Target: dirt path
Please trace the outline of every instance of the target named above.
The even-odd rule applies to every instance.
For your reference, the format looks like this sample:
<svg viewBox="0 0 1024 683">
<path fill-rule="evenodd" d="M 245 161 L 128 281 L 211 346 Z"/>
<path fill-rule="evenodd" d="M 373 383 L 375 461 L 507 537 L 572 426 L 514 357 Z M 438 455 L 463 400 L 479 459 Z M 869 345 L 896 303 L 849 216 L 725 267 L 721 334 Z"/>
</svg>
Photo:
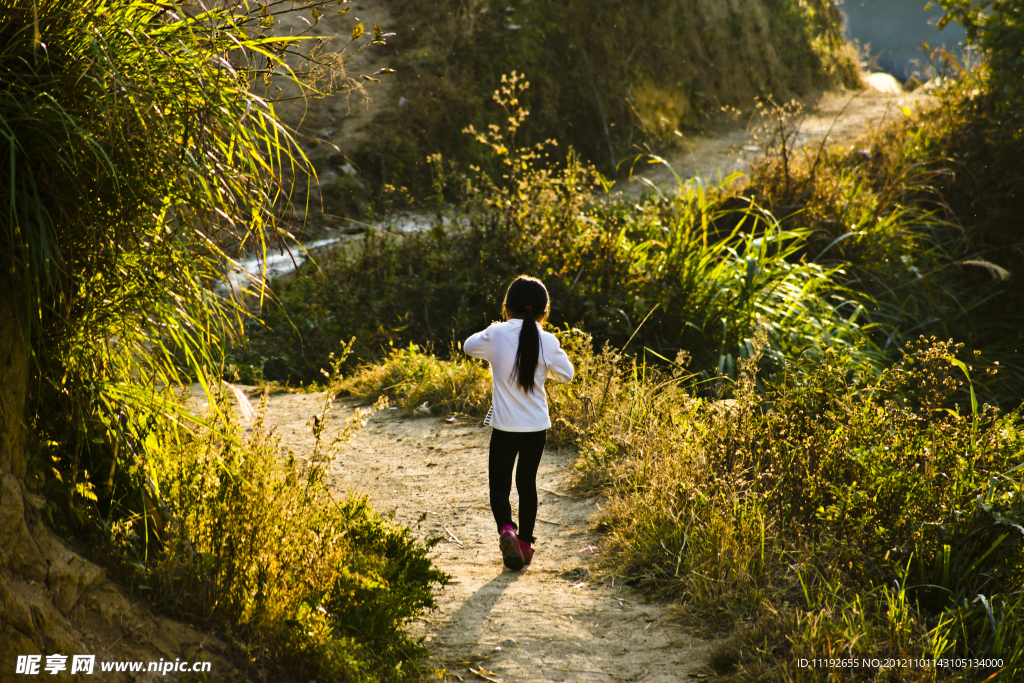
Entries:
<svg viewBox="0 0 1024 683">
<path fill-rule="evenodd" d="M 682 181 L 698 176 L 712 183 L 735 172 L 745 173 L 750 163 L 764 153 L 754 134 L 760 120 L 751 116 L 730 126 L 723 123 L 702 134 L 685 136 L 682 142 L 683 149 L 666 157 L 671 170 L 664 165 L 638 164 L 636 177 L 630 181 L 621 181 L 617 187 L 629 195 L 638 195 L 646 186 L 640 178 L 646 178 L 660 188 L 671 188 L 677 183 L 673 171 Z M 799 128 L 792 147 L 798 150 L 808 147 L 815 151 L 825 137 L 831 143 L 846 144 L 887 122 L 904 116 L 902 109 L 929 106 L 934 98 L 920 91 L 898 94 L 882 92 L 870 88 L 859 92 L 825 92 L 815 101 L 806 103 L 806 112 L 799 119 Z"/>
<path fill-rule="evenodd" d="M 592 530 L 600 499 L 574 497 L 565 490 L 572 459 L 570 454 L 546 450 L 539 473 L 541 495 L 535 560 L 523 573 L 503 568 L 487 497 L 487 447 L 490 430 L 470 421 L 451 425 L 436 417 L 404 418 L 396 409 L 375 413 L 368 423 L 342 451 L 331 469 L 330 485 L 341 493 L 352 489 L 368 494 L 377 510 L 393 513 L 396 521 L 412 527 L 419 537 L 440 536 L 446 539 L 432 552 L 439 567 L 452 576 L 452 582 L 438 594 L 439 609 L 412 625 L 432 650 L 431 666 L 447 670 L 453 680 L 548 681 L 643 681 L 647 683 L 678 681 L 701 670 L 709 643 L 694 638 L 671 621 L 668 606 L 648 602 L 643 595 L 593 571 L 600 557 L 601 537 Z M 267 424 L 278 424 L 284 445 L 301 457 L 311 451 L 313 442 L 308 423 L 322 408 L 321 395 L 280 393 L 269 398 Z M 336 430 L 353 404 L 337 404 L 332 428 Z"/>
</svg>

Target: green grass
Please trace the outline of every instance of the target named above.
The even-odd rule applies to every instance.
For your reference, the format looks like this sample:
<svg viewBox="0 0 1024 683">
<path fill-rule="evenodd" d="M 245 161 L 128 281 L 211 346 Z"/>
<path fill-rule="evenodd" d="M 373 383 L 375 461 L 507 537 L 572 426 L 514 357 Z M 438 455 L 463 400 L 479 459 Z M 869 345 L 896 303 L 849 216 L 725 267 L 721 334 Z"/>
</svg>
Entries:
<svg viewBox="0 0 1024 683">
<path fill-rule="evenodd" d="M 314 431 L 317 441 L 312 453 L 283 452 L 282 437 L 266 423 L 266 395 L 247 431 L 239 425 L 222 395 L 218 419 L 210 416 L 211 426 L 164 425 L 145 438 L 136 475 L 148 482 L 143 498 L 147 512 L 111 523 L 105 548 L 118 574 L 165 612 L 205 626 L 233 644 L 232 656 L 257 680 L 377 681 L 418 680 L 426 648 L 405 630 L 409 620 L 435 607 L 433 590 L 449 580 L 426 556 L 437 540 L 419 541 L 406 529 L 373 511 L 364 495 L 354 491 L 341 495 L 327 490 L 325 476 L 339 445 L 364 424 L 374 410 L 359 410 L 349 417 L 338 438 L 330 440 L 324 435 L 331 416 L 331 400 L 326 397 Z"/>
<path fill-rule="evenodd" d="M 1024 666 L 1024 509 L 1021 505 L 1024 422 L 1019 414 L 953 401 L 966 377 L 949 343 L 923 339 L 879 376 L 855 370 L 847 350 L 825 348 L 821 360 L 799 372 L 788 365 L 757 387 L 752 373 L 757 363 L 747 360 L 735 386 L 716 400 L 696 397 L 685 374 L 624 362 L 604 361 L 605 374 L 582 375 L 578 384 L 553 403 L 556 415 L 575 425 L 579 485 L 601 488 L 607 498 L 602 523 L 607 532 L 608 570 L 680 602 L 692 623 L 715 635 L 732 634 L 712 654 L 712 667 L 737 680 L 825 680 L 828 671 L 800 670 L 799 658 L 1002 658 L 1005 667 L 994 680 L 1014 680 Z M 937 671 L 937 679 L 982 680 L 1000 668 Z M 935 671 L 910 669 L 887 671 L 886 680 L 934 680 Z M 842 680 L 876 680 L 879 671 L 850 670 Z M 761 350 L 767 340 L 760 334 L 754 349 Z"/>
</svg>

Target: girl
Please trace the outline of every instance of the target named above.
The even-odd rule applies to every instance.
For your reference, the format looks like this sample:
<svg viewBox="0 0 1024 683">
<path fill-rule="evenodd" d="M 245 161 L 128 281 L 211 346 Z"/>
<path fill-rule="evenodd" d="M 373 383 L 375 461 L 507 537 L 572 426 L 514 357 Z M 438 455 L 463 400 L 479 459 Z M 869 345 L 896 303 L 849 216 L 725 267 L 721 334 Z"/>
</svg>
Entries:
<svg viewBox="0 0 1024 683">
<path fill-rule="evenodd" d="M 550 422 L 544 384 L 548 376 L 566 383 L 573 378 L 574 368 L 555 337 L 541 329 L 550 312 L 549 296 L 545 286 L 536 278 L 520 276 L 509 286 L 503 304 L 504 323 L 497 323 L 467 339 L 463 347 L 468 355 L 490 361 L 493 379 L 492 405 L 484 422 L 492 427 L 489 457 L 490 503 L 499 534 L 499 545 L 505 567 L 518 570 L 529 564 L 533 557 L 534 530 L 538 504 L 536 477 Z M 520 527 L 513 522 L 509 499 L 513 470 L 517 455 L 516 486 L 519 496 Z"/>
</svg>

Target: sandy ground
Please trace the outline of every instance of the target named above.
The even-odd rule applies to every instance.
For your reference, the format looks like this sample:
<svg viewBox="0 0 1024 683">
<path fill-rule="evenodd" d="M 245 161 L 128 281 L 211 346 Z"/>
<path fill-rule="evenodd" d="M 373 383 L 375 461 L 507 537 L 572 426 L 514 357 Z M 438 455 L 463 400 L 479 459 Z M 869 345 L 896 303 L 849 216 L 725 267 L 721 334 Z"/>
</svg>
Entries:
<svg viewBox="0 0 1024 683">
<path fill-rule="evenodd" d="M 437 417 L 402 417 L 396 409 L 377 412 L 341 451 L 330 470 L 329 483 L 341 495 L 352 490 L 368 494 L 376 510 L 393 514 L 396 522 L 412 527 L 419 537 L 439 536 L 445 539 L 432 553 L 438 566 L 453 578 L 438 594 L 439 609 L 410 625 L 414 632 L 423 636 L 432 654 L 429 666 L 447 671 L 451 680 L 532 681 L 621 681 L 670 682 L 701 674 L 709 643 L 692 636 L 671 620 L 671 609 L 623 585 L 621 578 L 597 571 L 602 539 L 593 529 L 601 501 L 595 497 L 577 497 L 565 490 L 573 454 L 549 449 L 544 454 L 538 478 L 541 493 L 535 560 L 524 572 L 504 569 L 497 546 L 497 536 L 487 499 L 487 447 L 490 430 L 471 420 L 449 425 Z M 324 406 L 321 395 L 280 393 L 270 397 L 266 422 L 279 425 L 283 445 L 302 457 L 311 452 L 313 443 L 309 422 Z M 336 403 L 328 433 L 339 428 L 353 403 Z"/>
</svg>

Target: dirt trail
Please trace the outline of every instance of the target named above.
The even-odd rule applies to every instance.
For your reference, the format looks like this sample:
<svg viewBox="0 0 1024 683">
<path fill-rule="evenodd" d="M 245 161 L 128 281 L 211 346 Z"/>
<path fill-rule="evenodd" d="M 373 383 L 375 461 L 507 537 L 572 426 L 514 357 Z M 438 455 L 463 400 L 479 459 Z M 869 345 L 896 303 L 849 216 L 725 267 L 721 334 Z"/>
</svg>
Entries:
<svg viewBox="0 0 1024 683">
<path fill-rule="evenodd" d="M 671 188 L 677 183 L 673 171 L 682 181 L 697 176 L 714 183 L 734 172 L 745 173 L 750 163 L 764 153 L 755 137 L 755 130 L 760 120 L 751 115 L 745 122 L 739 121 L 732 125 L 721 123 L 702 134 L 685 136 L 682 143 L 683 150 L 668 155 L 666 159 L 671 169 L 662 164 L 652 165 L 641 163 L 636 166 L 637 174 L 631 181 L 621 181 L 618 188 L 631 195 L 639 194 L 646 186 L 640 178 L 646 178 L 659 188 Z M 824 93 L 816 100 L 805 104 L 806 110 L 799 122 L 799 128 L 792 146 L 801 154 L 805 146 L 815 153 L 825 137 L 832 144 L 846 144 L 887 122 L 904 116 L 902 108 L 913 109 L 930 105 L 935 99 L 920 90 L 910 93 L 887 93 L 869 88 L 858 92 L 837 91 Z"/>
<path fill-rule="evenodd" d="M 709 643 L 695 638 L 671 621 L 669 606 L 648 602 L 643 595 L 593 571 L 601 551 L 601 536 L 592 530 L 601 500 L 572 496 L 566 489 L 572 455 L 546 449 L 539 473 L 540 501 L 537 553 L 531 567 L 520 573 L 503 568 L 487 497 L 487 448 L 490 430 L 471 420 L 451 425 L 436 417 L 405 418 L 396 410 L 376 412 L 334 462 L 328 481 L 340 494 L 353 489 L 368 494 L 377 510 L 394 513 L 395 521 L 412 527 L 419 537 L 440 536 L 447 539 L 432 551 L 438 566 L 452 576 L 452 582 L 438 593 L 439 609 L 413 624 L 432 652 L 431 666 L 446 669 L 454 680 L 545 681 L 642 681 L 649 683 L 677 681 L 702 671 Z M 308 422 L 323 408 L 320 395 L 278 393 L 269 399 L 267 422 L 278 425 L 283 445 L 301 457 L 309 454 L 314 446 Z M 332 429 L 337 429 L 353 403 L 335 405 Z"/>
</svg>

